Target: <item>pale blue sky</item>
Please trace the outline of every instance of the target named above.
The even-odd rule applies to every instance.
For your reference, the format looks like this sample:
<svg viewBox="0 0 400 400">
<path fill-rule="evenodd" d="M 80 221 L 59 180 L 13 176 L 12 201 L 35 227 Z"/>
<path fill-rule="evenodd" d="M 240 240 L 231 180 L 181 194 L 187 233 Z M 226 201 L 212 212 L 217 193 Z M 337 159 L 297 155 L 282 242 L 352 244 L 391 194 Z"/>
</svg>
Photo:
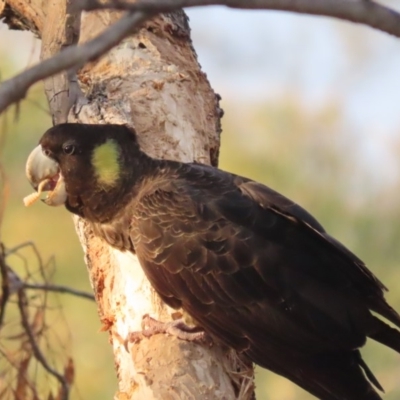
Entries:
<svg viewBox="0 0 400 400">
<path fill-rule="evenodd" d="M 311 107 L 321 101 L 334 97 L 341 100 L 349 120 L 358 128 L 383 130 L 387 131 L 400 130 L 400 40 L 367 27 L 320 17 L 302 16 L 291 13 L 264 11 L 246 11 L 232 10 L 221 7 L 189 9 L 193 39 L 200 61 L 214 88 L 223 96 L 243 97 L 249 100 L 253 98 L 270 98 L 277 95 L 297 91 L 306 104 Z"/>
<path fill-rule="evenodd" d="M 376 181 L 385 180 L 390 181 L 398 176 L 397 154 L 391 152 L 393 140 L 400 140 L 400 40 L 389 35 L 368 27 L 323 17 L 307 16 L 290 13 L 267 11 L 250 11 L 234 10 L 221 7 L 189 9 L 194 44 L 203 69 L 207 74 L 214 88 L 223 98 L 248 105 L 254 100 L 270 100 L 290 94 L 299 99 L 305 109 L 314 110 L 326 102 L 333 101 L 340 105 L 340 111 L 343 118 L 343 128 L 351 141 L 356 140 L 365 165 L 374 171 Z M 400 9 L 400 0 L 386 2 Z"/>
</svg>

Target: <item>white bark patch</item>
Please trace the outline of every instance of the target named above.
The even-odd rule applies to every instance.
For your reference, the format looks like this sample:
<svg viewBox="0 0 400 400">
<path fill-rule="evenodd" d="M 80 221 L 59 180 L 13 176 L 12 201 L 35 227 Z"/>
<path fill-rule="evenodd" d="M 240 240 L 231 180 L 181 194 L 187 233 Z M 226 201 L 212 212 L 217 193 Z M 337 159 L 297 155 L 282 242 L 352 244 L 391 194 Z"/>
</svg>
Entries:
<svg viewBox="0 0 400 400">
<path fill-rule="evenodd" d="M 109 301 L 115 304 L 115 310 L 116 310 L 114 327 L 121 337 L 126 338 L 129 332 L 140 331 L 141 327 L 142 316 L 154 308 L 153 291 L 136 256 L 129 252 L 122 252 L 116 249 L 111 249 L 110 263 L 116 263 L 120 271 L 113 276 L 113 298 Z"/>
</svg>

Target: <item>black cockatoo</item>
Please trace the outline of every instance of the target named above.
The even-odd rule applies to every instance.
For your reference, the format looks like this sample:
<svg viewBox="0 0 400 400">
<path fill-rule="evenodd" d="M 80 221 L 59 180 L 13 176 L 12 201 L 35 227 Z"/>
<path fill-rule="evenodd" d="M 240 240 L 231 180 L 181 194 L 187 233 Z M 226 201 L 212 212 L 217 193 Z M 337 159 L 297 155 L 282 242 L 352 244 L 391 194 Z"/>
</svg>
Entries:
<svg viewBox="0 0 400 400">
<path fill-rule="evenodd" d="M 400 328 L 400 316 L 384 299 L 385 287 L 354 254 L 327 233 L 307 211 L 273 190 L 261 184 L 207 165 L 153 159 L 141 151 L 134 131 L 123 125 L 62 124 L 49 129 L 42 137 L 27 161 L 27 175 L 35 190 L 50 192 L 45 201 L 48 205 L 64 205 L 71 212 L 80 216 L 90 223 L 94 233 L 116 248 L 136 254 L 149 280 L 160 297 L 171 307 L 183 309 L 208 333 L 245 355 L 255 363 L 284 376 L 319 398 L 325 400 L 377 400 L 381 398 L 373 387 L 383 390 L 363 360 L 359 350 L 369 337 L 400 352 L 400 332 L 373 314 L 380 315 Z"/>
</svg>

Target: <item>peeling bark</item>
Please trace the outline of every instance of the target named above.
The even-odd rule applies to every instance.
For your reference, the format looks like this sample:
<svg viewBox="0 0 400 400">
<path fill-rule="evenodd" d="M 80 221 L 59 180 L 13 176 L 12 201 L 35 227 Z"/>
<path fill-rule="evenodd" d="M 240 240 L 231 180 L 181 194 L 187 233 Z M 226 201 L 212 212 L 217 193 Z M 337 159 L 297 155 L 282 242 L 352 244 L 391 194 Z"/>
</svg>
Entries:
<svg viewBox="0 0 400 400">
<path fill-rule="evenodd" d="M 80 88 L 74 87 L 74 70 L 45 80 L 45 88 L 54 122 L 111 123 L 126 124 L 136 129 L 143 150 L 154 157 L 218 164 L 221 110 L 219 106 L 219 96 L 215 95 L 199 65 L 190 38 L 190 32 L 186 15 L 180 11 L 155 17 L 147 22 L 137 34 L 126 39 L 104 56 L 88 64 L 76 73 Z M 158 400 L 175 399 L 254 399 L 253 366 L 243 362 L 236 353 L 216 344 L 210 347 L 182 341 L 167 335 L 157 335 L 136 343 L 127 342 L 129 333 L 141 330 L 142 315 L 149 314 L 159 320 L 168 321 L 174 311 L 163 305 L 145 277 L 136 257 L 113 249 L 94 236 L 85 222 L 76 217 L 75 224 L 85 255 L 85 259 L 104 329 L 109 331 L 119 383 L 116 399 Z M 21 20 L 22 27 L 35 26 L 31 29 L 42 38 L 42 58 L 50 57 L 64 47 L 76 42 L 78 16 L 72 15 L 64 0 L 46 2 L 46 7 L 36 9 L 36 19 L 32 18 L 32 8 L 39 7 L 39 2 L 9 1 L 7 6 L 17 18 L 25 9 L 24 19 L 29 19 L 30 25 Z M 110 10 L 83 14 L 80 20 L 80 43 L 88 41 L 118 19 L 121 14 Z"/>
<path fill-rule="evenodd" d="M 0 15 L 5 23 L 9 26 L 10 29 L 23 30 L 30 30 L 35 36 L 40 37 L 42 32 L 45 19 L 45 15 L 42 8 L 42 0 L 0 0 Z M 3 8 L 1 7 L 3 2 Z"/>
<path fill-rule="evenodd" d="M 43 29 L 41 33 L 42 42 L 41 53 L 41 60 L 46 59 L 57 53 L 65 47 L 77 43 L 79 32 L 79 19 L 80 15 L 71 13 L 71 0 L 54 0 L 47 2 L 43 8 L 47 20 L 52 22 L 43 25 Z M 67 121 L 69 111 L 80 95 L 79 87 L 76 78 L 75 70 L 69 70 L 48 78 L 44 80 L 44 88 L 49 104 L 54 125 Z"/>
</svg>

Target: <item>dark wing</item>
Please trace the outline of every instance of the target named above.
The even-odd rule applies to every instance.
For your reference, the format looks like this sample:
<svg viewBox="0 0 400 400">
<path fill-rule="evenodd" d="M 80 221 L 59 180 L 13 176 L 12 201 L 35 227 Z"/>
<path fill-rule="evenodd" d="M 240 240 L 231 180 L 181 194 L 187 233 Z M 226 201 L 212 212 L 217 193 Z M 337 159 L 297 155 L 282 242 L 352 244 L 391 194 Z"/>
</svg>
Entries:
<svg viewBox="0 0 400 400">
<path fill-rule="evenodd" d="M 293 222 L 304 225 L 308 235 L 314 235 L 317 243 L 331 256 L 337 260 L 339 257 L 341 262 L 334 263 L 336 268 L 341 268 L 343 273 L 351 280 L 354 287 L 362 293 L 365 297 L 368 307 L 385 317 L 395 324 L 400 326 L 400 318 L 397 312 L 390 307 L 386 302 L 383 296 L 383 291 L 387 289 L 365 265 L 362 261 L 339 242 L 328 234 L 315 218 L 300 206 L 273 190 L 263 185 L 256 182 L 238 177 L 236 177 L 235 182 L 242 193 L 250 198 L 264 209 L 272 210 L 287 218 L 295 218 Z"/>
<path fill-rule="evenodd" d="M 155 289 L 170 306 L 184 308 L 207 330 L 229 345 L 244 352 L 255 362 L 289 378 L 316 395 L 326 399 L 380 399 L 363 376 L 361 366 L 375 384 L 379 385 L 363 363 L 356 349 L 364 344 L 366 335 L 375 334 L 376 322 L 369 309 L 378 311 L 399 325 L 400 318 L 385 302 L 382 291 L 383 286 L 356 257 L 326 234 L 320 224 L 302 208 L 262 185 L 208 167 L 184 165 L 169 179 L 147 191 L 136 205 L 131 230 L 131 238 L 143 267 Z M 387 345 L 386 335 L 400 348 L 399 334 L 395 333 L 379 336 Z M 349 375 L 354 381 L 350 386 Z"/>
</svg>

